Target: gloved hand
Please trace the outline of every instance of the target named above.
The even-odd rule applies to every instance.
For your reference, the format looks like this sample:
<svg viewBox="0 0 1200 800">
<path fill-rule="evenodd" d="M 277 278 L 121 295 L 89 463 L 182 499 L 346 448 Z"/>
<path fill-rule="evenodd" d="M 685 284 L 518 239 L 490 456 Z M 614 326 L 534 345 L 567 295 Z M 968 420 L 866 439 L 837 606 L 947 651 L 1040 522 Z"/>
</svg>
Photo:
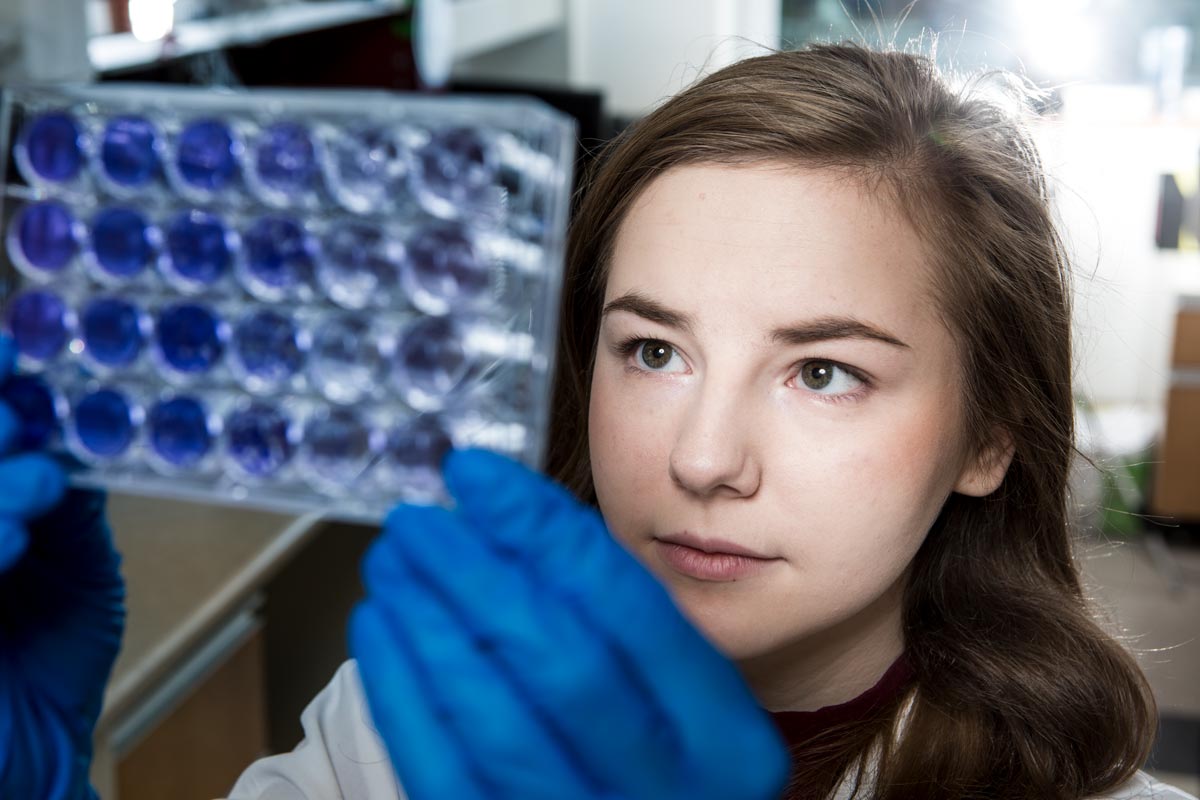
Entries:
<svg viewBox="0 0 1200 800">
<path fill-rule="evenodd" d="M 102 493 L 67 489 L 64 469 L 42 452 L 13 453 L 22 437 L 22 422 L 11 407 L 0 400 L 0 797 L 45 800 L 74 800 L 96 796 L 88 784 L 92 732 L 99 713 L 103 691 L 119 646 L 124 620 L 124 586 L 118 571 L 119 562 L 105 519 Z M 9 379 L 13 362 L 12 339 L 0 335 L 0 387 Z"/>
<path fill-rule="evenodd" d="M 352 615 L 350 637 L 372 714 L 410 800 L 732 800 L 777 798 L 787 776 L 788 756 L 766 713 L 760 709 L 736 669 L 684 619 L 662 586 L 611 537 L 599 516 L 545 478 L 508 459 L 480 450 L 449 453 L 444 472 L 457 509 L 400 505 L 388 517 L 384 532 L 363 561 L 368 597 Z"/>
</svg>

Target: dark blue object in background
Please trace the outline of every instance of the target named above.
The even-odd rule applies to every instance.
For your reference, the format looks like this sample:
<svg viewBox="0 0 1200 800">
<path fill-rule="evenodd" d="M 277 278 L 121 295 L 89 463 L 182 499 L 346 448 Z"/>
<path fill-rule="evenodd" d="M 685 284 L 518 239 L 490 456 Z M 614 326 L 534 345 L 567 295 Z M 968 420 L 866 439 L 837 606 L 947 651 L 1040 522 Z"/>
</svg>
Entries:
<svg viewBox="0 0 1200 800">
<path fill-rule="evenodd" d="M 246 408 L 234 412 L 227 421 L 228 450 L 235 463 L 249 475 L 262 478 L 272 475 L 290 461 L 294 451 L 294 444 L 290 435 L 290 421 L 281 411 L 264 403 L 254 403 Z"/>
<path fill-rule="evenodd" d="M 251 313 L 236 324 L 232 336 L 232 348 L 246 374 L 271 384 L 283 381 L 300 371 L 304 365 L 305 353 L 300 343 L 299 330 L 290 318 L 270 309 L 262 309 Z"/>
<path fill-rule="evenodd" d="M 211 450 L 213 438 L 204 406 L 196 399 L 186 396 L 177 396 L 157 403 L 150 411 L 147 417 L 148 438 L 153 451 L 164 461 L 173 466 L 183 468 L 194 466 L 204 458 Z"/>
<path fill-rule="evenodd" d="M 315 271 L 315 257 L 316 245 L 312 238 L 297 221 L 287 217 L 265 216 L 256 220 L 244 236 L 247 269 L 252 280 L 271 291 L 288 292 L 305 285 L 310 285 Z"/>
<path fill-rule="evenodd" d="M 38 376 L 28 375 L 15 375 L 0 385 L 0 399 L 11 407 L 22 422 L 20 429 L 20 437 L 16 443 L 17 448 L 24 450 L 36 450 L 44 448 L 60 430 L 54 396 L 48 384 Z"/>
<path fill-rule="evenodd" d="M 81 445 L 92 455 L 104 458 L 113 458 L 125 452 L 133 441 L 136 430 L 133 407 L 126 397 L 118 391 L 106 388 L 95 391 L 82 398 L 75 406 L 73 417 L 76 434 Z"/>
<path fill-rule="evenodd" d="M 53 201 L 30 204 L 19 212 L 15 221 L 15 243 L 25 261 L 35 268 L 49 272 L 57 272 L 65 268 L 78 251 L 78 242 L 76 234 L 76 219 L 64 205 Z"/>
<path fill-rule="evenodd" d="M 84 160 L 82 133 L 75 119 L 69 114 L 62 112 L 51 112 L 40 115 L 29 122 L 21 138 L 29 165 L 39 178 L 53 182 L 63 182 L 71 180 L 79 174 Z"/>
<path fill-rule="evenodd" d="M 220 218 L 213 214 L 194 209 L 180 214 L 173 219 L 166 232 L 166 240 L 171 266 L 175 273 L 189 282 L 204 285 L 213 284 L 227 272 L 232 260 L 232 235 Z"/>
<path fill-rule="evenodd" d="M 140 311 L 135 305 L 123 299 L 111 297 L 99 297 L 90 301 L 83 309 L 80 315 L 80 329 L 86 353 L 99 364 L 111 367 L 125 366 L 134 361 L 142 350 L 144 338 Z"/>
<path fill-rule="evenodd" d="M 315 146 L 309 131 L 302 125 L 291 122 L 281 122 L 269 126 L 262 131 L 258 142 L 255 163 L 258 178 L 266 187 L 281 192 L 302 192 L 312 189 L 318 174 L 318 166 Z"/>
<path fill-rule="evenodd" d="M 33 359 L 47 361 L 57 356 L 69 340 L 68 308 L 62 298 L 49 290 L 30 290 L 20 294 L 13 299 L 9 308 L 6 321 L 19 353 Z"/>
<path fill-rule="evenodd" d="M 141 116 L 119 116 L 110 120 L 104 130 L 100 150 L 101 163 L 105 174 L 113 183 L 126 188 L 141 187 L 152 181 L 158 176 L 160 168 L 157 131 L 152 122 Z"/>
<path fill-rule="evenodd" d="M 141 272 L 153 259 L 155 249 L 152 230 L 146 218 L 137 210 L 120 206 L 101 209 L 92 220 L 92 249 L 99 267 L 108 274 L 120 278 L 130 278 Z"/>
<path fill-rule="evenodd" d="M 239 176 L 238 146 L 229 127 L 218 119 L 200 119 L 190 123 L 180 132 L 177 144 L 176 162 L 180 177 L 191 186 L 204 191 L 217 191 L 230 185 Z"/>
<path fill-rule="evenodd" d="M 179 303 L 167 307 L 160 312 L 156 326 L 156 337 L 159 350 L 167 364 L 181 373 L 195 374 L 207 371 L 217 363 L 223 353 L 224 345 L 220 319 L 211 311 L 202 305 L 189 303 Z"/>
</svg>

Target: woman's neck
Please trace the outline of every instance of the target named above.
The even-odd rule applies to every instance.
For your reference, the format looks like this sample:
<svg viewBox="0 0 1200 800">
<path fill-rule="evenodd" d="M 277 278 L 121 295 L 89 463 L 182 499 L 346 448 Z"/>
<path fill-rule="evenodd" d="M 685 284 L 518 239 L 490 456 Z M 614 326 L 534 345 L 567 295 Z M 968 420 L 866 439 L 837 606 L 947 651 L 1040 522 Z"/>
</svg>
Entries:
<svg viewBox="0 0 1200 800">
<path fill-rule="evenodd" d="M 903 579 L 863 611 L 835 627 L 790 643 L 773 651 L 739 661 L 738 666 L 763 708 L 769 711 L 810 711 L 847 702 L 872 687 L 904 651 L 902 613 Z"/>
</svg>

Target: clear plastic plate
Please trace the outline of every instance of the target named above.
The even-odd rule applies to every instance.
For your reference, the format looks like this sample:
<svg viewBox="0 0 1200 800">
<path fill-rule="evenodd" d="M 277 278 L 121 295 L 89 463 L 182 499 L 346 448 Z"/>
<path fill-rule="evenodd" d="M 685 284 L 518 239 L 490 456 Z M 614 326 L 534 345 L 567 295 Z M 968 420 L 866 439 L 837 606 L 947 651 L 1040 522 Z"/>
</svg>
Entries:
<svg viewBox="0 0 1200 800">
<path fill-rule="evenodd" d="M 544 447 L 574 143 L 574 122 L 534 100 L 360 92 L 248 90 L 236 93 L 181 87 L 114 85 L 9 90 L 0 107 L 0 145 L 8 156 L 0 209 L 5 244 L 0 259 L 0 323 L 18 344 L 18 372 L 0 392 L 25 420 L 23 447 L 48 447 L 75 462 L 74 482 L 126 491 L 376 521 L 397 501 L 445 502 L 437 467 L 448 447 L 482 446 L 539 467 Z"/>
</svg>

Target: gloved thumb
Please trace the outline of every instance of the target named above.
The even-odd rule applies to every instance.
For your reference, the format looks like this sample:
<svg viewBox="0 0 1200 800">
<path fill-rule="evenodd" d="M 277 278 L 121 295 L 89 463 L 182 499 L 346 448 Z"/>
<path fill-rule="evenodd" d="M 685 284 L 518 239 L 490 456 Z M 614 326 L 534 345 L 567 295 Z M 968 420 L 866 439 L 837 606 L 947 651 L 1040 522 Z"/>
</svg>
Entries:
<svg viewBox="0 0 1200 800">
<path fill-rule="evenodd" d="M 23 520 L 37 517 L 47 512 L 57 504 L 66 490 L 66 476 L 62 467 L 45 453 L 24 453 L 0 460 L 0 485 L 5 488 L 0 494 L 0 518 L 13 517 Z"/>
<path fill-rule="evenodd" d="M 480 449 L 450 450 L 443 463 L 444 479 L 460 513 L 503 548 L 544 558 L 549 551 L 579 554 L 578 548 L 596 531 L 590 526 L 581 531 L 581 521 L 588 512 L 564 488 L 545 476 L 506 456 Z"/>
<path fill-rule="evenodd" d="M 23 524 L 17 520 L 10 517 L 0 517 L 0 575 L 6 571 L 17 562 L 27 549 L 29 541 L 28 534 Z"/>
<path fill-rule="evenodd" d="M 14 342 L 10 336 L 0 333 L 0 383 L 7 379 L 13 368 L 16 354 Z"/>
</svg>

